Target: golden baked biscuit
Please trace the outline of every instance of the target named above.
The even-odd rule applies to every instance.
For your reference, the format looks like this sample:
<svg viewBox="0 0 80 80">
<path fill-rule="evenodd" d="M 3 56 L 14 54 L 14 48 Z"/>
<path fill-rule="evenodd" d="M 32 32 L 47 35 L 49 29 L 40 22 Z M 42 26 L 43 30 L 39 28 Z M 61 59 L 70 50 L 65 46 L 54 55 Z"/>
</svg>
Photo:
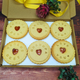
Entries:
<svg viewBox="0 0 80 80">
<path fill-rule="evenodd" d="M 10 22 L 7 26 L 6 31 L 7 33 L 11 38 L 18 39 L 22 38 L 26 35 L 28 31 L 28 27 L 27 23 L 21 20 L 14 20 Z"/>
<path fill-rule="evenodd" d="M 12 65 L 15 65 L 21 63 L 23 60 L 24 62 L 24 60 L 27 56 L 27 49 L 25 44 L 19 41 L 11 41 L 13 42 L 9 42 L 4 48 L 2 54 L 4 60 L 8 63 Z"/>
<path fill-rule="evenodd" d="M 38 41 L 34 42 L 29 46 L 28 51 L 28 56 L 30 60 L 34 63 L 38 64 L 42 64 L 46 62 L 47 60 L 48 62 L 49 57 L 50 59 L 51 53 L 50 47 L 46 42 L 42 41 Z"/>
<path fill-rule="evenodd" d="M 56 22 L 52 23 L 51 28 L 51 33 L 54 38 L 59 39 L 66 39 L 70 36 L 72 31 L 71 28 L 71 27 L 67 22 L 63 21 L 54 21 Z"/>
<path fill-rule="evenodd" d="M 62 40 L 58 40 L 60 41 L 55 42 L 52 47 L 52 55 L 55 60 L 61 63 L 68 63 L 74 59 L 75 55 L 75 50 L 71 43 L 67 42 L 69 41 Z"/>
<path fill-rule="evenodd" d="M 34 21 L 29 27 L 29 34 L 35 39 L 40 40 L 45 38 L 49 35 L 50 31 L 50 27 L 49 26 L 46 22 L 42 21 Z"/>
</svg>

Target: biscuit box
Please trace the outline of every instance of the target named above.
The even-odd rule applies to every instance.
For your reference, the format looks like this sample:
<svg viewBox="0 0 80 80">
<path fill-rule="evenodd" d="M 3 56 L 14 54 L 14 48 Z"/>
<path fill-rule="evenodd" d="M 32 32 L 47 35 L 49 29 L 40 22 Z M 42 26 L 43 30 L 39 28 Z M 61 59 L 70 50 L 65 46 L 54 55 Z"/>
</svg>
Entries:
<svg viewBox="0 0 80 80">
<path fill-rule="evenodd" d="M 4 27 L 3 32 L 1 45 L 0 56 L 0 67 L 35 67 L 33 68 L 38 67 L 61 67 L 68 66 L 72 65 L 75 66 L 79 65 L 79 61 L 77 48 L 75 35 L 74 24 L 72 19 L 70 19 L 76 15 L 75 2 L 75 0 L 71 0 L 69 4 L 69 7 L 65 13 L 60 17 L 56 17 L 50 14 L 44 19 L 41 19 L 36 16 L 36 11 L 34 9 L 30 9 L 26 8 L 21 4 L 18 3 L 14 0 L 3 0 L 2 9 L 2 14 L 6 16 L 8 18 L 5 18 Z M 71 35 L 67 41 L 71 43 L 73 46 L 75 50 L 75 55 L 74 60 L 67 64 L 58 63 L 56 60 L 55 61 L 51 55 L 50 59 L 48 60 L 49 61 L 43 64 L 35 64 L 29 60 L 28 55 L 27 57 L 21 64 L 15 65 L 11 65 L 4 61 L 3 57 L 2 56 L 3 49 L 7 43 L 8 43 L 15 40 L 22 41 L 27 47 L 28 48 L 30 44 L 34 42 L 35 40 L 36 42 L 36 40 L 30 37 L 29 33 L 26 35 L 29 35 L 21 39 L 13 39 L 9 37 L 6 33 L 6 28 L 8 24 L 9 23 L 13 20 L 17 20 L 15 19 L 20 19 L 24 21 L 28 24 L 28 26 L 33 22 L 39 20 L 45 21 L 46 22 L 50 25 L 54 22 L 58 20 L 62 20 L 65 21 L 70 24 L 72 30 L 72 34 Z M 48 37 L 50 38 L 48 40 L 48 38 L 41 41 L 47 42 L 50 47 L 51 47 L 55 40 L 56 42 L 57 40 L 51 36 L 51 33 Z M 63 11 L 67 5 L 66 2 L 62 1 L 64 2 L 61 2 L 61 6 L 60 6 Z"/>
</svg>

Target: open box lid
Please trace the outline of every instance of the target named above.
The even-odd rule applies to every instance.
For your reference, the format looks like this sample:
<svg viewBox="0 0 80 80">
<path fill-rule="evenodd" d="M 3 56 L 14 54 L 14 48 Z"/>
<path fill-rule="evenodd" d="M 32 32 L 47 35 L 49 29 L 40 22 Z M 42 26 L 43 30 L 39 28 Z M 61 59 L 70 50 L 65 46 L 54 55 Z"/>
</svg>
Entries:
<svg viewBox="0 0 80 80">
<path fill-rule="evenodd" d="M 26 8 L 23 4 L 18 3 L 14 0 L 3 0 L 2 9 L 2 14 L 3 14 L 8 18 L 15 18 L 26 19 L 24 18 L 31 19 L 40 19 L 36 16 L 36 12 L 35 9 L 30 9 Z M 60 17 L 56 17 L 51 14 L 50 14 L 45 18 L 48 19 L 69 19 L 75 16 L 76 14 L 75 4 L 75 0 L 71 0 L 69 6 L 69 7 L 65 13 Z M 63 7 L 63 10 L 66 8 L 67 4 L 65 4 L 66 2 L 65 3 L 61 2 L 61 10 Z"/>
</svg>

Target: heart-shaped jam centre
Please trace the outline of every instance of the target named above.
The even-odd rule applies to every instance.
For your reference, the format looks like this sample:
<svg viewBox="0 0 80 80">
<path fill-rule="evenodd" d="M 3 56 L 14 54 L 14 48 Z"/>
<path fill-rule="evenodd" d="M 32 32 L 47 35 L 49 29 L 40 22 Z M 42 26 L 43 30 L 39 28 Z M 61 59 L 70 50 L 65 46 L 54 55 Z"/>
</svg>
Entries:
<svg viewBox="0 0 80 80">
<path fill-rule="evenodd" d="M 60 50 L 61 53 L 63 53 L 67 50 L 66 49 L 61 47 Z"/>
<path fill-rule="evenodd" d="M 59 31 L 62 32 L 64 28 L 62 27 L 58 27 Z"/>
<path fill-rule="evenodd" d="M 20 26 L 15 26 L 15 30 L 18 31 L 20 28 Z"/>
<path fill-rule="evenodd" d="M 13 48 L 15 49 L 12 50 L 14 56 L 15 55 L 18 53 L 18 49 Z"/>
<path fill-rule="evenodd" d="M 43 50 L 39 49 L 35 51 L 37 52 L 36 53 L 39 55 L 41 55 L 42 51 Z"/>
<path fill-rule="evenodd" d="M 37 30 L 40 34 L 42 32 L 42 28 L 37 28 Z"/>
</svg>

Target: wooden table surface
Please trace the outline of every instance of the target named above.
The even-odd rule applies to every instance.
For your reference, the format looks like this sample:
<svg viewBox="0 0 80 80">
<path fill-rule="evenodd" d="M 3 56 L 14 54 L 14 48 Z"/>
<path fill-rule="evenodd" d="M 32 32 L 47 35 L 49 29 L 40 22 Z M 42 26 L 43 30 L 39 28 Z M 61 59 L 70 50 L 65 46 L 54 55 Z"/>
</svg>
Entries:
<svg viewBox="0 0 80 80">
<path fill-rule="evenodd" d="M 58 77 L 60 73 L 60 71 L 58 69 L 60 68 L 0 68 L 0 80 L 58 80 L 57 76 Z M 77 44 L 78 52 L 79 57 L 80 57 L 80 6 L 77 2 L 77 0 L 75 4 L 76 6 L 76 16 L 73 18 L 75 31 L 76 39 Z M 1 13 L 2 5 L 2 0 L 0 0 L 0 44 L 1 46 L 2 35 L 4 23 L 5 15 L 4 17 Z M 78 75 L 80 80 L 80 66 L 76 66 L 75 68 L 74 66 L 74 69 L 77 73 L 77 77 Z M 79 62 L 80 62 L 80 58 L 79 58 Z"/>
</svg>

